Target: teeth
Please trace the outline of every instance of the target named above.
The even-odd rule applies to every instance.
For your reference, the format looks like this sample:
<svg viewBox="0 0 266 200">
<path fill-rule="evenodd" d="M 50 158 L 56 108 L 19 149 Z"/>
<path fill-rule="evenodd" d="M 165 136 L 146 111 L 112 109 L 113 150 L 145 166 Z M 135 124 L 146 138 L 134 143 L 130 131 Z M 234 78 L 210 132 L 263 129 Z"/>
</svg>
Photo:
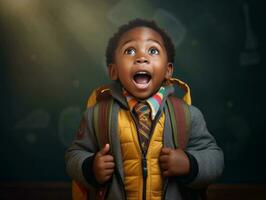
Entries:
<svg viewBox="0 0 266 200">
<path fill-rule="evenodd" d="M 137 74 L 148 74 L 148 73 L 144 71 L 140 71 L 140 72 L 135 73 Z"/>
</svg>

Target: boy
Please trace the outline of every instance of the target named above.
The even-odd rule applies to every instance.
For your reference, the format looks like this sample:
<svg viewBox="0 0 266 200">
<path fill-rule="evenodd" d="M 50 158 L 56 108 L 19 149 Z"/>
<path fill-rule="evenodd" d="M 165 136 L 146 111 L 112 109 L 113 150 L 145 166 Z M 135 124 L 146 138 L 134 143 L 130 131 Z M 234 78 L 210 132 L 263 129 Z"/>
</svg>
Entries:
<svg viewBox="0 0 266 200">
<path fill-rule="evenodd" d="M 173 140 L 173 132 L 169 117 L 169 110 L 166 105 L 166 100 L 170 97 L 174 90 L 172 79 L 175 50 L 172 42 L 168 35 L 152 21 L 136 19 L 120 27 L 119 31 L 109 40 L 106 54 L 109 76 L 113 80 L 112 84 L 99 93 L 109 92 L 109 98 L 114 99 L 114 107 L 118 109 L 111 114 L 117 119 L 112 121 L 115 127 L 110 133 L 110 143 L 106 144 L 100 149 L 98 145 L 93 122 L 93 106 L 89 107 L 84 115 L 76 138 L 73 144 L 66 152 L 66 164 L 68 174 L 75 180 L 84 186 L 90 188 L 90 194 L 102 187 L 109 187 L 104 195 L 104 199 L 156 199 L 199 199 L 199 194 L 192 189 L 205 187 L 221 175 L 223 168 L 223 152 L 217 145 L 215 141 L 206 128 L 204 119 L 200 111 L 193 106 L 188 105 L 190 120 L 189 138 L 185 149 L 175 148 Z M 186 97 L 189 104 L 189 93 Z"/>
</svg>

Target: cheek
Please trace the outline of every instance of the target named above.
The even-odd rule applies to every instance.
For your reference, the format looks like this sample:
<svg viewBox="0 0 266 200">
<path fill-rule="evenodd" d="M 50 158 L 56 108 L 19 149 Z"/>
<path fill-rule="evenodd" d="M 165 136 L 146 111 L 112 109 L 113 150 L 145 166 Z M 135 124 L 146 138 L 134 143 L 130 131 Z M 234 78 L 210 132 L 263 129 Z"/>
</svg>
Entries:
<svg viewBox="0 0 266 200">
<path fill-rule="evenodd" d="M 156 64 L 155 69 L 156 73 L 160 76 L 164 76 L 167 72 L 167 64 L 163 63 L 159 62 L 161 63 Z"/>
<path fill-rule="evenodd" d="M 118 62 L 119 64 L 119 72 L 124 73 L 130 73 L 131 67 L 131 62 L 128 60 L 124 60 L 126 59 L 122 60 Z"/>
</svg>

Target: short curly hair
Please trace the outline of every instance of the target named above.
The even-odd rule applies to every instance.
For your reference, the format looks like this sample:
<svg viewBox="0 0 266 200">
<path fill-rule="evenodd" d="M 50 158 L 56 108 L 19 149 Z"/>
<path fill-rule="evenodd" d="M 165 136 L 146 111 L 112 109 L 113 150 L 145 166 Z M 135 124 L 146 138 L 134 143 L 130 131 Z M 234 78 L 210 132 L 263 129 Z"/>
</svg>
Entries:
<svg viewBox="0 0 266 200">
<path fill-rule="evenodd" d="M 156 22 L 152 20 L 147 20 L 138 18 L 128 22 L 128 23 L 123 25 L 119 27 L 118 31 L 110 38 L 107 46 L 105 54 L 106 58 L 106 62 L 107 66 L 112 63 L 114 62 L 114 55 L 120 39 L 123 34 L 128 31 L 134 28 L 139 27 L 147 27 L 152 29 L 161 35 L 161 36 L 163 40 L 164 44 L 167 54 L 168 62 L 174 63 L 175 51 L 175 47 L 172 41 L 172 40 L 166 32 L 156 24 Z"/>
</svg>

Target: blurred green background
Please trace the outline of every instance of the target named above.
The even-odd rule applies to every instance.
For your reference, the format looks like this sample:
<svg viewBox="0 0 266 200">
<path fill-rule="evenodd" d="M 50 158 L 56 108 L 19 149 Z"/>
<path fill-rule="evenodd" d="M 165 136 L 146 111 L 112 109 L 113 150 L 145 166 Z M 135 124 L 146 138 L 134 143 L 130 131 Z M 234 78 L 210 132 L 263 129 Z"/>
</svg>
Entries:
<svg viewBox="0 0 266 200">
<path fill-rule="evenodd" d="M 108 0 L 93 1 L 89 0 L 0 0 L 0 44 L 1 88 L 0 175 L 0 181 L 38 181 L 69 180 L 65 172 L 64 151 L 70 143 L 78 126 L 81 115 L 85 108 L 87 98 L 93 88 L 109 81 L 106 74 L 105 57 L 105 50 L 108 40 L 120 25 L 131 19 L 138 17 L 156 20 L 172 37 L 176 47 L 175 76 L 187 82 L 191 87 L 193 104 L 201 109 L 204 114 L 209 129 L 225 152 L 225 171 L 219 182 L 230 183 L 266 183 L 265 118 L 265 86 L 264 82 L 266 47 L 265 2 L 257 0 L 164 0 Z"/>
</svg>

